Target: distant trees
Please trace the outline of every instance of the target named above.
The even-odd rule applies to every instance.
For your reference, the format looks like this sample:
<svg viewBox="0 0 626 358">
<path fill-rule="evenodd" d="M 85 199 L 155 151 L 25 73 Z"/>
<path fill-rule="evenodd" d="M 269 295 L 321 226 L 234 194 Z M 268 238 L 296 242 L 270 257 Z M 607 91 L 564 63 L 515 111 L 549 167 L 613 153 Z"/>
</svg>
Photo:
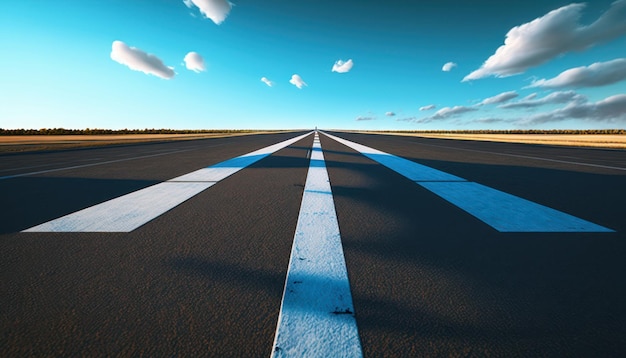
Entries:
<svg viewBox="0 0 626 358">
<path fill-rule="evenodd" d="M 215 129 L 209 130 L 187 130 L 165 129 L 122 129 L 118 130 L 90 128 L 82 129 L 49 128 L 35 129 L 6 129 L 0 128 L 0 135 L 113 135 L 136 134 L 196 134 L 219 133 L 244 133 L 256 131 L 254 130 Z"/>
<path fill-rule="evenodd" d="M 136 134 L 196 134 L 219 133 L 246 133 L 258 131 L 250 129 L 243 130 L 227 129 L 177 130 L 179 129 L 122 129 L 118 130 L 93 128 L 79 129 L 52 128 L 32 129 L 4 129 L 0 128 L 0 135 L 88 135 L 113 135 Z M 626 129 L 594 129 L 576 130 L 560 129 L 548 130 L 532 129 L 526 130 L 514 129 L 512 130 L 377 130 L 372 132 L 394 133 L 455 134 L 562 134 L 601 134 L 626 135 Z"/>
<path fill-rule="evenodd" d="M 626 135 L 626 129 L 587 129 L 581 130 L 559 129 L 546 130 L 536 129 L 523 130 L 517 129 L 512 130 L 383 130 L 371 131 L 374 132 L 397 133 L 412 133 L 417 134 L 421 133 L 428 134 L 553 134 L 551 135 L 560 134 L 577 135 L 584 134 L 591 135 L 589 134 L 602 135 L 606 134 L 617 135 Z"/>
</svg>

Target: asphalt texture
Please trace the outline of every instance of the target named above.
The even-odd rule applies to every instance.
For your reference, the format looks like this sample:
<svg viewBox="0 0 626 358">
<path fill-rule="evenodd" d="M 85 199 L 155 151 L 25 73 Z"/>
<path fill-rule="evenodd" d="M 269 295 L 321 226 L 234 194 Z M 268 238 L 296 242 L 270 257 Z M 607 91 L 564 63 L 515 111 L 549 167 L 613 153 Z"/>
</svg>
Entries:
<svg viewBox="0 0 626 358">
<path fill-rule="evenodd" d="M 35 153 L 0 155 L 0 356 L 170 356 L 265 357 L 270 356 L 291 248 L 309 162 L 307 156 L 313 140 L 313 134 L 231 176 L 130 233 L 20 233 L 24 229 L 137 190 L 305 133 L 301 132 Z M 332 134 L 418 162 L 573 215 L 615 230 L 611 233 L 501 233 L 411 181 L 321 134 L 320 138 L 332 187 L 364 357 L 514 357 L 543 356 L 618 357 L 626 355 L 626 155 L 626 151 L 462 141 L 345 133 Z"/>
</svg>

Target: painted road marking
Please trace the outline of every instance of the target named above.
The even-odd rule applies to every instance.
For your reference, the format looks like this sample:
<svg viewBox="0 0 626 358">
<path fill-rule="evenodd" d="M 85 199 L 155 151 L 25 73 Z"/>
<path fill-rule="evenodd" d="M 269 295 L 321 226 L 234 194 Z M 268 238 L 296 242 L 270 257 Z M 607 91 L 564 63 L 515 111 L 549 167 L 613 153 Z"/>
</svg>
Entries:
<svg viewBox="0 0 626 358">
<path fill-rule="evenodd" d="M 369 158 L 397 172 L 413 181 L 464 181 L 466 180 L 450 174 L 416 163 L 400 157 L 396 156 L 353 142 L 352 142 L 324 133 L 324 134 L 357 151 Z"/>
<path fill-rule="evenodd" d="M 305 134 L 305 135 L 282 142 L 257 150 L 252 152 L 214 165 L 210 167 L 201 169 L 172 179 L 171 181 L 181 182 L 192 181 L 190 182 L 205 181 L 219 181 L 233 174 L 241 169 L 250 165 L 295 142 L 309 135 L 310 133 Z"/>
<path fill-rule="evenodd" d="M 271 357 L 362 357 L 362 352 L 356 322 L 339 229 L 329 180 L 319 139 L 316 133 L 291 254 L 275 338 Z"/>
<path fill-rule="evenodd" d="M 267 156 L 302 139 L 311 133 L 302 135 L 270 146 L 190 173 L 110 200 L 39 225 L 25 230 L 22 232 L 129 232 L 156 218 L 225 178 Z"/>
<path fill-rule="evenodd" d="M 474 182 L 424 182 L 418 184 L 466 211 L 490 225 L 500 232 L 608 232 L 612 231 L 603 227 L 556 210 Z"/>
<path fill-rule="evenodd" d="M 177 183 L 163 182 L 102 203 L 46 223 L 24 230 L 24 232 L 129 232 L 203 191 L 216 183 Z"/>
<path fill-rule="evenodd" d="M 325 133 L 323 134 L 361 153 L 371 159 L 399 173 L 479 219 L 497 230 L 503 232 L 614 232 L 612 230 L 559 211 L 477 183 L 470 182 L 466 180 L 378 150 Z"/>
</svg>

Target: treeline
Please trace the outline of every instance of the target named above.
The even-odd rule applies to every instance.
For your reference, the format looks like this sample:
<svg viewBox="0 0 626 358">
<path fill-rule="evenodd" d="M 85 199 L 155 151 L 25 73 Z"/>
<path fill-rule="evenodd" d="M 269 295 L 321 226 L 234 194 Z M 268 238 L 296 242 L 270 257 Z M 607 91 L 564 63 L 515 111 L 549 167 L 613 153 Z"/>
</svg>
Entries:
<svg viewBox="0 0 626 358">
<path fill-rule="evenodd" d="M 213 129 L 215 130 L 186 130 L 164 129 L 121 129 L 119 130 L 91 128 L 81 129 L 49 128 L 35 129 L 4 129 L 0 128 L 0 135 L 112 135 L 135 134 L 196 134 L 219 133 L 243 133 L 255 131 L 253 130 Z"/>
<path fill-rule="evenodd" d="M 396 130 L 379 130 L 374 132 L 399 133 L 413 133 L 420 134 L 418 133 L 431 134 L 553 134 L 570 134 L 568 135 L 577 134 L 592 134 L 601 135 L 605 134 L 618 135 L 626 135 L 626 129 L 586 129 L 582 130 L 560 129 L 543 130 L 537 129 L 521 130 L 515 129 L 513 130 Z"/>
</svg>

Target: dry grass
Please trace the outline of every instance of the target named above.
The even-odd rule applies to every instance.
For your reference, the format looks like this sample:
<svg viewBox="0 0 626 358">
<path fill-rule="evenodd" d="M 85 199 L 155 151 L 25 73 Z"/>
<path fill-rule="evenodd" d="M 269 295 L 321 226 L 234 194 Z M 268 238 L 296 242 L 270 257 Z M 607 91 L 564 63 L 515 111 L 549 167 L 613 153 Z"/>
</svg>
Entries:
<svg viewBox="0 0 626 358">
<path fill-rule="evenodd" d="M 182 134 L 134 134 L 112 135 L 30 135 L 8 136 L 0 136 L 0 152 L 20 152 L 29 151 L 52 150 L 75 148 L 148 142 L 156 142 L 186 140 L 209 138 L 215 138 L 265 133 L 271 133 L 270 131 L 264 132 L 226 133 Z"/>
<path fill-rule="evenodd" d="M 0 136 L 0 152 L 16 152 L 63 149 L 147 142 L 189 140 L 207 138 L 214 138 L 264 133 L 273 133 L 269 131 L 261 132 L 229 133 L 181 134 L 136 134 L 114 135 L 34 135 L 12 136 Z M 393 132 L 381 132 L 384 134 L 465 140 L 554 145 L 565 146 L 573 146 L 626 149 L 626 135 L 599 134 L 457 134 L 421 133 Z"/>
<path fill-rule="evenodd" d="M 601 148 L 626 148 L 626 135 L 600 134 L 450 134 L 428 133 L 404 133 L 398 132 L 396 133 L 382 133 L 386 134 L 432 138 L 485 141 L 536 144 L 567 146 L 598 147 Z"/>
</svg>

